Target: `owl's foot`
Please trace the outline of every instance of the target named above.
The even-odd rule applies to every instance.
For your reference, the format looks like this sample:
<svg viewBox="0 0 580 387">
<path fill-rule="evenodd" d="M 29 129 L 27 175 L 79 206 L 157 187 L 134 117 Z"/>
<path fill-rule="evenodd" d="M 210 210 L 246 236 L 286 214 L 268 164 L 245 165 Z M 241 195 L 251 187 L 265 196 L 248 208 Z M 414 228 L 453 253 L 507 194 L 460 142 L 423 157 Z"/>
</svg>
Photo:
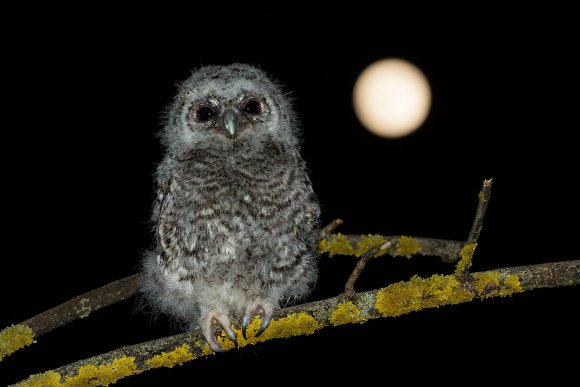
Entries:
<svg viewBox="0 0 580 387">
<path fill-rule="evenodd" d="M 227 336 L 234 344 L 237 349 L 238 345 L 235 332 L 232 330 L 230 321 L 227 314 L 218 312 L 219 313 L 210 313 L 203 319 L 202 329 L 204 336 L 212 351 L 217 352 L 226 352 L 216 338 L 215 331 L 217 325 L 221 326 Z"/>
<path fill-rule="evenodd" d="M 274 308 L 272 304 L 268 302 L 256 302 L 249 305 L 242 319 L 242 334 L 245 340 L 247 339 L 246 334 L 247 329 L 251 321 L 254 316 L 260 314 L 262 317 L 262 322 L 258 330 L 255 335 L 257 337 L 259 336 L 266 330 L 270 323 Z"/>
</svg>

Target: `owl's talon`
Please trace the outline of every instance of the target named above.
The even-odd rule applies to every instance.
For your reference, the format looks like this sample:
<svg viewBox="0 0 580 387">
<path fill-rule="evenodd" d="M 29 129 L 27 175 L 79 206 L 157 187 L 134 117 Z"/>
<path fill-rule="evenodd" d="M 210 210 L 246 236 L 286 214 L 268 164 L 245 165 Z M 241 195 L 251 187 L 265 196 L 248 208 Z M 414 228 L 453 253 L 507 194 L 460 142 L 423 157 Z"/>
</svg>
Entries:
<svg viewBox="0 0 580 387">
<path fill-rule="evenodd" d="M 270 318 L 266 317 L 264 317 L 260 326 L 259 330 L 256 332 L 255 336 L 258 337 L 266 330 L 270 323 Z"/>
<path fill-rule="evenodd" d="M 227 352 L 228 350 L 224 349 L 222 345 L 218 342 L 215 334 L 215 330 L 216 324 L 220 326 L 226 334 L 229 339 L 234 343 L 235 348 L 239 347 L 237 340 L 236 335 L 231 326 L 229 319 L 225 314 L 220 313 L 217 315 L 210 315 L 203 321 L 206 321 L 203 332 L 207 342 L 211 350 L 215 352 Z"/>
<path fill-rule="evenodd" d="M 236 335 L 234 331 L 228 326 L 226 327 L 224 327 L 225 332 L 228 337 L 234 344 L 235 348 L 238 348 L 238 344 Z"/>
<path fill-rule="evenodd" d="M 246 313 L 242 319 L 242 333 L 243 337 L 247 340 L 246 336 L 246 332 L 251 320 L 253 316 L 257 315 L 261 315 L 262 321 L 260 326 L 258 330 L 255 335 L 255 338 L 259 336 L 266 330 L 270 323 L 273 310 L 273 305 L 267 301 L 263 303 L 255 303 L 251 305 L 246 309 Z"/>
<path fill-rule="evenodd" d="M 247 336 L 246 335 L 247 329 L 250 323 L 250 316 L 246 315 L 245 315 L 242 320 L 242 335 L 245 340 L 247 340 Z"/>
</svg>

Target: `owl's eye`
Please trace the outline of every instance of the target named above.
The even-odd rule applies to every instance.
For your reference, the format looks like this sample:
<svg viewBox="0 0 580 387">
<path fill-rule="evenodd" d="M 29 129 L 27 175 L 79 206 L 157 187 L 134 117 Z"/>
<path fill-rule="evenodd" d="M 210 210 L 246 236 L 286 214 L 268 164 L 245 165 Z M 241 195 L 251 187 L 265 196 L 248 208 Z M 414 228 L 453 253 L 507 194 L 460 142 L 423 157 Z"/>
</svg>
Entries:
<svg viewBox="0 0 580 387">
<path fill-rule="evenodd" d="M 195 121 L 201 123 L 207 122 L 208 121 L 212 119 L 216 114 L 216 113 L 215 109 L 210 106 L 204 105 L 199 107 L 198 107 L 194 110 L 193 115 Z"/>
<path fill-rule="evenodd" d="M 263 102 L 256 98 L 248 98 L 241 102 L 241 110 L 246 113 L 252 115 L 259 115 L 263 113 L 264 111 L 264 107 Z"/>
</svg>

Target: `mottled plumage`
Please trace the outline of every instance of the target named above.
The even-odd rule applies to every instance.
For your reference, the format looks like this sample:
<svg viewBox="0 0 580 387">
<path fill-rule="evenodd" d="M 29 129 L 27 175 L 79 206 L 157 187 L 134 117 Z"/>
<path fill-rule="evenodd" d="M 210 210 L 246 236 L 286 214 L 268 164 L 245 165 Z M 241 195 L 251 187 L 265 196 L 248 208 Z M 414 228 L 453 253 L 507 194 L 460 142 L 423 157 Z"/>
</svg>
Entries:
<svg viewBox="0 0 580 387">
<path fill-rule="evenodd" d="M 268 326 L 273 310 L 285 302 L 299 299 L 309 293 L 317 277 L 315 244 L 317 239 L 319 210 L 298 146 L 297 123 L 289 101 L 278 86 L 259 69 L 244 64 L 235 64 L 228 66 L 208 66 L 195 71 L 181 86 L 168 114 L 161 135 L 166 154 L 157 169 L 156 179 L 158 186 L 152 219 L 155 227 L 156 247 L 144 257 L 142 291 L 153 307 L 188 325 L 189 329 L 200 328 L 214 352 L 222 349 L 215 337 L 215 323 L 221 325 L 231 339 L 236 340 L 230 324 L 238 325 L 240 316 L 244 333 L 252 317 L 257 314 L 262 315 L 262 325 L 258 334 Z"/>
</svg>

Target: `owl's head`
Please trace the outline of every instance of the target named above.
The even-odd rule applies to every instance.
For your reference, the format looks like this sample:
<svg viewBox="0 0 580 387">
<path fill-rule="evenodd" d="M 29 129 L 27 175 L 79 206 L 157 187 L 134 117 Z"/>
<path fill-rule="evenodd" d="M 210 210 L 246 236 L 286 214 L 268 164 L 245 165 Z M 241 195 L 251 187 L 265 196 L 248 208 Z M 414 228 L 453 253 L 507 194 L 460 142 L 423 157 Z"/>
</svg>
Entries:
<svg viewBox="0 0 580 387">
<path fill-rule="evenodd" d="M 226 149 L 235 145 L 254 143 L 269 139 L 292 146 L 297 144 L 297 125 L 290 102 L 278 85 L 261 70 L 252 66 L 243 64 L 234 64 L 226 66 L 207 66 L 194 71 L 190 77 L 181 84 L 179 91 L 168 112 L 166 124 L 162 133 L 163 143 L 171 153 L 176 154 L 202 146 L 216 146 Z"/>
</svg>

